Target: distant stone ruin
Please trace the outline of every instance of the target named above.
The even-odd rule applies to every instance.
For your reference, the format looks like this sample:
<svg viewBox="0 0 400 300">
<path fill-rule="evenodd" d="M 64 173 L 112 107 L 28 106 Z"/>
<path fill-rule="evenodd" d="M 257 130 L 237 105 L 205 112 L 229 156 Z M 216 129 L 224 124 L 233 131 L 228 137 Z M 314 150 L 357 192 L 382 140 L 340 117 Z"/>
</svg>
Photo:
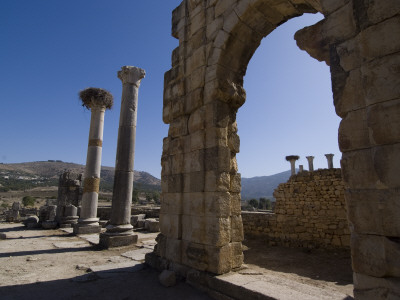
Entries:
<svg viewBox="0 0 400 300">
<path fill-rule="evenodd" d="M 81 204 L 83 190 L 82 187 L 82 174 L 78 174 L 68 171 L 67 171 L 60 175 L 59 179 L 56 216 L 55 220 L 59 223 L 60 227 L 71 227 L 71 225 L 77 223 L 78 215 L 77 209 Z M 75 207 L 76 209 L 71 211 L 71 207 Z M 71 215 L 74 211 L 76 215 Z"/>
<path fill-rule="evenodd" d="M 340 169 L 322 169 L 312 172 L 302 172 L 293 176 L 285 183 L 280 184 L 275 190 L 274 195 L 276 201 L 274 213 L 251 212 L 242 212 L 245 237 L 261 238 L 271 245 L 279 245 L 312 248 L 320 247 L 327 248 L 350 248 L 350 233 L 346 213 L 346 208 L 344 196 L 345 188 Z"/>
</svg>

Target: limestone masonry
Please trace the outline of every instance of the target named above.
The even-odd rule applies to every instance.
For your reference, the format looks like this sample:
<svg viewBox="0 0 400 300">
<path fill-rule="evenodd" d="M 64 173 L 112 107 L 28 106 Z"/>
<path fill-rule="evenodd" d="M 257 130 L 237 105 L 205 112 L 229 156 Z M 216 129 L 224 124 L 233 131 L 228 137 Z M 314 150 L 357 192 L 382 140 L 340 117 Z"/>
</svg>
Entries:
<svg viewBox="0 0 400 300">
<path fill-rule="evenodd" d="M 184 0 L 172 13 L 172 35 L 179 40 L 179 46 L 172 52 L 172 66 L 164 77 L 163 120 L 169 127 L 168 135 L 164 140 L 162 159 L 162 199 L 160 219 L 161 231 L 154 255 L 168 262 L 164 268 L 180 265 L 219 274 L 241 266 L 243 260 L 242 247 L 243 231 L 240 210 L 240 176 L 236 160 L 240 147 L 236 117 L 236 113 L 246 100 L 243 81 L 249 61 L 263 38 L 285 21 L 305 13 L 322 13 L 325 18 L 318 23 L 300 30 L 295 35 L 298 46 L 330 67 L 334 109 L 342 119 L 338 133 L 339 146 L 342 153 L 341 163 L 351 236 L 352 263 L 356 298 L 371 299 L 400 298 L 400 175 L 400 38 L 400 1 L 396 0 L 242 0 L 238 1 L 226 0 Z M 333 234 L 331 238 L 323 237 L 338 245 L 339 234 Z"/>
<path fill-rule="evenodd" d="M 246 237 L 255 237 L 262 238 L 272 245 L 298 246 L 308 248 L 322 247 L 327 248 L 350 248 L 350 233 L 347 220 L 344 193 L 345 189 L 340 169 L 324 169 L 312 172 L 303 172 L 291 177 L 287 183 L 280 184 L 275 191 L 276 204 L 274 213 L 242 212 L 243 224 Z"/>
</svg>

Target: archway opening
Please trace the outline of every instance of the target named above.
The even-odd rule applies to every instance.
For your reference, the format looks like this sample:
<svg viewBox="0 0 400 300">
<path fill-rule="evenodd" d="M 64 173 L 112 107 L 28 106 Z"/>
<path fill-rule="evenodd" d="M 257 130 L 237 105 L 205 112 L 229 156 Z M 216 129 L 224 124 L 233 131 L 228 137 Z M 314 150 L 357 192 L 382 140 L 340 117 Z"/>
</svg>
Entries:
<svg viewBox="0 0 400 300">
<path fill-rule="evenodd" d="M 300 274 L 312 273 L 320 269 L 319 275 L 327 282 L 343 281 L 343 284 L 334 286 L 338 291 L 352 295 L 352 274 L 349 249 L 349 232 L 345 210 L 344 191 L 340 170 L 330 170 L 311 172 L 303 178 L 295 176 L 278 190 L 280 205 L 275 213 L 266 212 L 263 218 L 259 213 L 265 210 L 265 203 L 261 203 L 262 199 L 273 200 L 273 192 L 279 184 L 287 181 L 290 176 L 290 164 L 284 160 L 286 155 L 299 155 L 301 159 L 296 163 L 304 166 L 304 170 L 308 170 L 308 162 L 305 156 L 314 156 L 314 170 L 328 168 L 327 160 L 324 154 L 335 153 L 334 167 L 339 168 L 341 154 L 338 147 L 338 131 L 340 119 L 335 113 L 333 102 L 329 68 L 325 63 L 318 62 L 307 53 L 299 49 L 292 37 L 296 31 L 321 20 L 323 15 L 303 15 L 302 17 L 291 19 L 277 28 L 264 38 L 249 62 L 244 80 L 244 88 L 246 92 L 246 103 L 237 110 L 236 121 L 241 142 L 240 151 L 237 155 L 238 172 L 242 174 L 242 206 L 253 207 L 259 212 L 257 216 L 242 212 L 245 239 L 244 244 L 250 248 L 245 256 L 245 263 L 258 265 L 267 269 Z M 288 250 L 298 246 L 312 252 L 315 248 L 326 247 L 328 252 L 336 247 L 340 253 L 334 263 L 336 269 L 332 272 L 328 271 L 330 262 L 324 260 L 317 254 L 300 259 L 295 250 Z M 262 262 L 253 259 L 262 253 L 268 253 Z M 299 261 L 288 268 L 283 267 L 291 260 Z M 313 265 L 314 260 L 319 260 L 319 266 Z M 285 248 L 267 248 L 272 245 Z M 323 194 L 325 189 L 329 191 L 333 187 L 333 191 Z M 259 201 L 249 205 L 249 200 Z M 337 215 L 329 215 L 334 209 Z"/>
</svg>

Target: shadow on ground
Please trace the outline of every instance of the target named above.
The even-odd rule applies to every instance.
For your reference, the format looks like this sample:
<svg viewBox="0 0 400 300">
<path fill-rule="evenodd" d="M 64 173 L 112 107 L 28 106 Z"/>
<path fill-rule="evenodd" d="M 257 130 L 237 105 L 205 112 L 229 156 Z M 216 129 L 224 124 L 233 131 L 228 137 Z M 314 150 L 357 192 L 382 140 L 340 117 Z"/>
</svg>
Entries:
<svg viewBox="0 0 400 300">
<path fill-rule="evenodd" d="M 277 246 L 269 246 L 263 241 L 251 239 L 247 239 L 242 243 L 248 248 L 244 252 L 244 258 L 245 264 L 254 265 L 261 268 L 284 273 L 296 274 L 299 276 L 309 278 L 313 280 L 320 280 L 332 282 L 338 285 L 347 285 L 352 284 L 352 273 L 350 251 L 344 250 L 336 250 L 338 251 L 320 249 L 308 250 L 297 248 L 289 248 Z"/>
<path fill-rule="evenodd" d="M 41 299 L 45 300 L 50 299 L 97 299 L 129 300 L 140 299 L 166 299 L 192 299 L 196 300 L 207 299 L 211 299 L 205 294 L 182 282 L 178 282 L 175 286 L 167 288 L 161 285 L 158 281 L 158 277 L 159 273 L 154 270 L 143 265 L 139 270 L 135 271 L 135 267 L 116 269 L 102 272 L 90 273 L 70 279 L 59 280 L 12 286 L 0 287 L 1 300 Z M 47 272 L 43 269 L 42 272 Z"/>
</svg>

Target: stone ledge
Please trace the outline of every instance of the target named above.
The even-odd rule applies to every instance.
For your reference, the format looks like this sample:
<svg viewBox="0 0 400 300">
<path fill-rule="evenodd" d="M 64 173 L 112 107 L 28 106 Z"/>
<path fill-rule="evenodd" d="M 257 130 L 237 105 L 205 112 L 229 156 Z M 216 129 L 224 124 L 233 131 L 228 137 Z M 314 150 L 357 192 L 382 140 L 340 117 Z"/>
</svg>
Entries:
<svg viewBox="0 0 400 300">
<path fill-rule="evenodd" d="M 73 229 L 73 233 L 76 234 L 91 234 L 100 233 L 101 231 L 101 226 L 79 226 L 75 225 Z"/>
<path fill-rule="evenodd" d="M 99 246 L 106 249 L 111 248 L 127 246 L 131 245 L 136 244 L 138 239 L 138 235 L 132 234 L 133 235 L 114 236 L 103 233 L 104 234 L 100 234 Z"/>
</svg>

